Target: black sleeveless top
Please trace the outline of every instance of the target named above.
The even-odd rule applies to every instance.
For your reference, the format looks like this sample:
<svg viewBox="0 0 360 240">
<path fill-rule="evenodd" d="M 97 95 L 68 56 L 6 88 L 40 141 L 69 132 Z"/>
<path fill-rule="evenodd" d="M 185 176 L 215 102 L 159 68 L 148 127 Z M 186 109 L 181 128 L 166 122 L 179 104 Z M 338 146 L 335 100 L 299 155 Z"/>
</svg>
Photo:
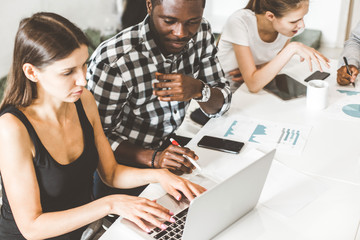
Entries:
<svg viewBox="0 0 360 240">
<path fill-rule="evenodd" d="M 63 166 L 53 159 L 41 142 L 34 128 L 24 114 L 13 106 L 8 107 L 0 114 L 10 113 L 19 118 L 26 127 L 35 147 L 35 157 L 33 160 L 40 191 L 41 204 L 43 212 L 48 212 L 59 211 L 74 208 L 89 203 L 92 199 L 93 174 L 97 167 L 99 159 L 94 140 L 94 131 L 86 115 L 80 100 L 75 103 L 83 134 L 84 148 L 80 157 L 71 163 Z M 14 220 L 6 194 L 3 183 L 2 184 L 3 204 L 1 208 L 0 225 L 0 240 L 10 240 L 25 239 L 21 234 Z M 66 240 L 79 239 L 85 227 L 72 232 L 52 239 Z"/>
</svg>

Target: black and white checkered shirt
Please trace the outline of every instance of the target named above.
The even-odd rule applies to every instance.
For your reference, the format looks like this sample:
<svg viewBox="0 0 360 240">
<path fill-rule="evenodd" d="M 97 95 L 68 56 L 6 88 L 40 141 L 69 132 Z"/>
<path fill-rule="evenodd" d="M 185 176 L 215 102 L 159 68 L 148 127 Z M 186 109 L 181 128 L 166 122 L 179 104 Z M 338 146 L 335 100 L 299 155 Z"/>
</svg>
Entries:
<svg viewBox="0 0 360 240">
<path fill-rule="evenodd" d="M 230 106 L 231 94 L 228 83 L 225 78 L 216 55 L 217 50 L 214 44 L 214 39 L 208 22 L 203 20 L 197 34 L 190 40 L 181 53 L 165 57 L 156 45 L 149 28 L 149 16 L 144 21 L 119 33 L 112 38 L 102 43 L 91 56 L 87 74 L 88 84 L 88 89 L 94 94 L 105 133 L 109 140 L 113 151 L 117 148 L 121 141 L 126 140 L 134 144 L 140 145 L 146 148 L 155 148 L 160 146 L 163 140 L 177 129 L 183 121 L 186 110 L 190 102 L 180 102 L 174 101 L 170 102 L 160 101 L 153 93 L 152 83 L 157 82 L 154 72 L 169 73 L 181 73 L 203 81 L 212 86 L 220 89 L 224 97 L 225 103 L 217 114 L 207 116 L 214 117 L 219 116 L 226 112 Z"/>
</svg>

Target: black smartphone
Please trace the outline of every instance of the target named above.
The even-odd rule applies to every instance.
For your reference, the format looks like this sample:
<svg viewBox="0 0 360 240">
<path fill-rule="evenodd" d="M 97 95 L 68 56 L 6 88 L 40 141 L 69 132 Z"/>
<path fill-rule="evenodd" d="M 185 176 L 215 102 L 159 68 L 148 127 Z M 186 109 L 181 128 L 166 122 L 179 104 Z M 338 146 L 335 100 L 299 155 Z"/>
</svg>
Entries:
<svg viewBox="0 0 360 240">
<path fill-rule="evenodd" d="M 224 152 L 238 154 L 243 146 L 244 146 L 244 143 L 242 142 L 225 139 L 216 137 L 208 136 L 204 135 L 202 138 L 198 143 L 197 145 L 200 147 L 206 148 L 214 150 L 222 151 Z"/>
<path fill-rule="evenodd" d="M 317 71 L 313 73 L 303 81 L 307 82 L 311 80 L 317 79 L 319 80 L 323 80 L 327 78 L 327 77 L 331 74 L 327 72 L 323 72 Z"/>
</svg>

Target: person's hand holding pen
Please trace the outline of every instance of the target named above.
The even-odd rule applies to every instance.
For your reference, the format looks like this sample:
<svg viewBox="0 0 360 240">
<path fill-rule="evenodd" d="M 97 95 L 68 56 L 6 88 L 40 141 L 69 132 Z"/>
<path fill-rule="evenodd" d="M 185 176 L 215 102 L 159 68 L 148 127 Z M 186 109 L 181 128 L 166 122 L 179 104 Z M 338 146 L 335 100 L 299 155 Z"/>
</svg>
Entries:
<svg viewBox="0 0 360 240">
<path fill-rule="evenodd" d="M 359 73 L 359 71 L 357 67 L 353 65 L 348 65 L 347 62 L 346 58 L 344 58 L 345 65 L 338 69 L 337 74 L 337 81 L 339 85 L 348 85 L 351 83 L 355 88 L 355 80 Z"/>
<path fill-rule="evenodd" d="M 197 167 L 190 161 L 194 160 L 198 160 L 198 156 L 192 151 L 188 148 L 184 148 L 177 144 L 170 144 L 166 149 L 162 151 L 157 153 L 155 157 L 154 166 L 156 168 L 166 168 L 176 174 L 180 175 L 186 173 L 190 173 Z"/>
<path fill-rule="evenodd" d="M 199 165 L 197 164 L 195 160 L 190 157 L 186 155 L 182 155 L 187 159 L 200 171 L 201 171 L 201 169 Z M 170 138 L 170 141 L 173 145 L 181 147 L 179 143 L 177 141 L 172 138 Z"/>
</svg>

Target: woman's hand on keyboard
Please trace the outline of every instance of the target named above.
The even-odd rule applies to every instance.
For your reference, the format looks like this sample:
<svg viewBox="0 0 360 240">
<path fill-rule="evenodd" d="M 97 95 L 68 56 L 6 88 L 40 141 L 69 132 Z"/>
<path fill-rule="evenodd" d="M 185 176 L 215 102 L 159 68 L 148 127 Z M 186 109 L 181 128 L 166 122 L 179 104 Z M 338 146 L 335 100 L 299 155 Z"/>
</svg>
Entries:
<svg viewBox="0 0 360 240">
<path fill-rule="evenodd" d="M 173 174 L 166 169 L 160 169 L 160 171 L 157 177 L 158 181 L 166 191 L 176 199 L 180 202 L 183 193 L 191 202 L 194 198 L 194 197 L 198 196 L 206 190 L 205 188 L 197 184 L 191 182 L 174 174 Z"/>
<path fill-rule="evenodd" d="M 147 225 L 145 224 L 144 220 L 162 229 L 166 229 L 167 227 L 163 222 L 158 219 L 162 219 L 171 222 L 175 222 L 175 220 L 172 216 L 173 214 L 169 210 L 158 204 L 154 201 L 149 200 L 145 198 L 117 194 L 104 197 L 110 200 L 110 214 L 116 214 L 121 216 L 133 222 L 146 232 L 150 232 L 151 231 Z"/>
</svg>

